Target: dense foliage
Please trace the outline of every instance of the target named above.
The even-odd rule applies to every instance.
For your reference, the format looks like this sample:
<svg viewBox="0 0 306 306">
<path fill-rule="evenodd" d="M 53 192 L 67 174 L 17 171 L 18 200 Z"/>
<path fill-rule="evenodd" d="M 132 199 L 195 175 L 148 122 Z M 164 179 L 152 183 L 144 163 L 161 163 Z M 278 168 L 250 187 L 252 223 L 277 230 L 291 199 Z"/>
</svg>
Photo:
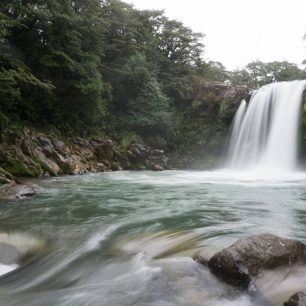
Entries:
<svg viewBox="0 0 306 306">
<path fill-rule="evenodd" d="M 264 85 L 271 83 L 285 81 L 297 80 L 306 79 L 306 70 L 302 70 L 295 64 L 285 61 L 280 62 L 278 61 L 264 63 L 260 61 L 256 61 L 248 64 L 244 69 L 235 71 L 231 73 L 231 80 L 233 84 L 247 84 L 251 88 L 257 88 Z"/>
<path fill-rule="evenodd" d="M 179 22 L 167 19 L 160 11 L 138 11 L 124 2 L 113 0 L 52 1 L 28 0 L 1 1 L 0 47 L 0 94 L 2 123 L 11 119 L 29 122 L 33 124 L 52 124 L 62 129 L 68 128 L 83 131 L 120 129 L 122 125 L 132 130 L 142 128 L 168 128 L 172 102 L 181 96 L 186 95 L 186 74 L 191 74 L 194 66 L 201 61 L 203 46 L 201 42 L 202 35 L 191 31 Z"/>
<path fill-rule="evenodd" d="M 204 92 L 207 81 L 224 81 L 256 87 L 271 82 L 296 78 L 305 78 L 305 71 L 300 70 L 296 65 L 286 62 L 275 62 L 266 64 L 259 62 L 250 63 L 244 70 L 228 72 L 221 63 L 203 60 L 203 35 L 194 32 L 180 22 L 167 18 L 162 11 L 139 10 L 119 0 L 2 0 L 0 5 L 0 123 L 3 130 L 14 123 L 34 125 L 39 128 L 53 126 L 67 134 L 108 134 L 116 139 L 141 137 L 148 141 L 163 147 L 166 143 L 174 148 L 189 142 L 205 145 L 208 135 L 222 131 L 223 122 L 216 119 L 220 111 L 213 103 L 212 98 Z"/>
</svg>

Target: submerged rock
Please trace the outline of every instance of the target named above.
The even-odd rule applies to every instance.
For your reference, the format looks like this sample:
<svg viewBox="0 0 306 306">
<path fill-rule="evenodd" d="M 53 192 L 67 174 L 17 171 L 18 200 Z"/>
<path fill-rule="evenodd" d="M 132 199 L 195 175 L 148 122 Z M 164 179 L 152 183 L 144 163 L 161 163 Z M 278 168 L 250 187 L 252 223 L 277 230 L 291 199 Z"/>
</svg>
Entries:
<svg viewBox="0 0 306 306">
<path fill-rule="evenodd" d="M 306 304 L 306 291 L 301 291 L 294 294 L 294 295 L 290 297 L 288 301 L 284 303 L 284 306 L 305 306 Z"/>
<path fill-rule="evenodd" d="M 241 288 L 247 289 L 250 283 L 252 277 L 258 275 L 263 269 L 274 269 L 274 268 L 306 263 L 306 245 L 298 241 L 278 237 L 271 234 L 263 234 L 259 235 L 242 238 L 229 247 L 216 254 L 209 260 L 207 264 L 211 271 L 213 273 L 228 283 Z"/>
</svg>

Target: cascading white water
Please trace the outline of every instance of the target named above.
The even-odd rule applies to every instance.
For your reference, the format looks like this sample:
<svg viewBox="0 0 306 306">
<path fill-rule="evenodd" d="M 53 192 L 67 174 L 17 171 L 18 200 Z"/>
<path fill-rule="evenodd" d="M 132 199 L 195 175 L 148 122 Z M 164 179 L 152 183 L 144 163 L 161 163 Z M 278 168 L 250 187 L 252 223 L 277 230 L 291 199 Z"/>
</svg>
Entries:
<svg viewBox="0 0 306 306">
<path fill-rule="evenodd" d="M 255 92 L 252 96 L 249 105 L 243 100 L 235 116 L 230 139 L 227 162 L 227 166 L 232 169 L 248 170 L 254 168 L 276 169 L 286 171 L 292 171 L 296 166 L 298 142 L 298 133 L 301 104 L 303 93 L 306 87 L 306 81 L 294 81 L 290 82 L 283 82 L 266 85 Z"/>
</svg>

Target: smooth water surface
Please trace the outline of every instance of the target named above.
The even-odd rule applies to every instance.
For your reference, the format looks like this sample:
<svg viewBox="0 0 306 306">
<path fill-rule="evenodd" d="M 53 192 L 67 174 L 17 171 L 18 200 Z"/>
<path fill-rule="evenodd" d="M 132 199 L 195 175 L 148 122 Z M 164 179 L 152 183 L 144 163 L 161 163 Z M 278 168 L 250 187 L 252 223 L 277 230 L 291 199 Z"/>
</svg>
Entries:
<svg viewBox="0 0 306 306">
<path fill-rule="evenodd" d="M 192 260 L 195 255 L 209 256 L 219 250 L 228 246 L 242 236 L 267 232 L 290 238 L 296 238 L 306 243 L 306 173 L 291 174 L 279 173 L 262 178 L 261 172 L 251 176 L 242 172 L 231 173 L 227 171 L 205 172 L 173 171 L 157 172 L 121 172 L 59 177 L 32 181 L 39 195 L 27 201 L 1 204 L 0 215 L 0 243 L 2 237 L 16 245 L 30 245 L 27 263 L 0 277 L 0 305 L 74 305 L 191 305 L 234 306 L 261 305 L 261 303 L 220 282 L 203 266 Z M 273 305 L 280 305 L 279 294 L 272 281 L 274 276 L 264 275 L 260 286 Z M 281 276 L 282 281 L 291 284 L 282 289 L 285 298 L 297 289 L 302 276 L 298 276 L 298 281 L 289 279 L 288 274 Z M 0 265 L 1 274 L 9 271 Z"/>
</svg>

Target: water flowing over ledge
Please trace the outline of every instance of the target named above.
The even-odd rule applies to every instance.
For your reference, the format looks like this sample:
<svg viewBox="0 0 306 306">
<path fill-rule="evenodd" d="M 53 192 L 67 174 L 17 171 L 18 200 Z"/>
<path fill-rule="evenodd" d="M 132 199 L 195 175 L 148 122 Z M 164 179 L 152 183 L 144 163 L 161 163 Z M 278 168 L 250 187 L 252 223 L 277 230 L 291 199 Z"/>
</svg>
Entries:
<svg viewBox="0 0 306 306">
<path fill-rule="evenodd" d="M 255 92 L 252 96 L 249 105 L 243 100 L 234 118 L 227 159 L 227 166 L 233 170 L 246 170 L 263 169 L 290 172 L 296 170 L 298 141 L 298 133 L 301 105 L 303 93 L 306 87 L 306 81 L 295 81 L 291 82 L 284 82 L 266 85 Z"/>
</svg>

